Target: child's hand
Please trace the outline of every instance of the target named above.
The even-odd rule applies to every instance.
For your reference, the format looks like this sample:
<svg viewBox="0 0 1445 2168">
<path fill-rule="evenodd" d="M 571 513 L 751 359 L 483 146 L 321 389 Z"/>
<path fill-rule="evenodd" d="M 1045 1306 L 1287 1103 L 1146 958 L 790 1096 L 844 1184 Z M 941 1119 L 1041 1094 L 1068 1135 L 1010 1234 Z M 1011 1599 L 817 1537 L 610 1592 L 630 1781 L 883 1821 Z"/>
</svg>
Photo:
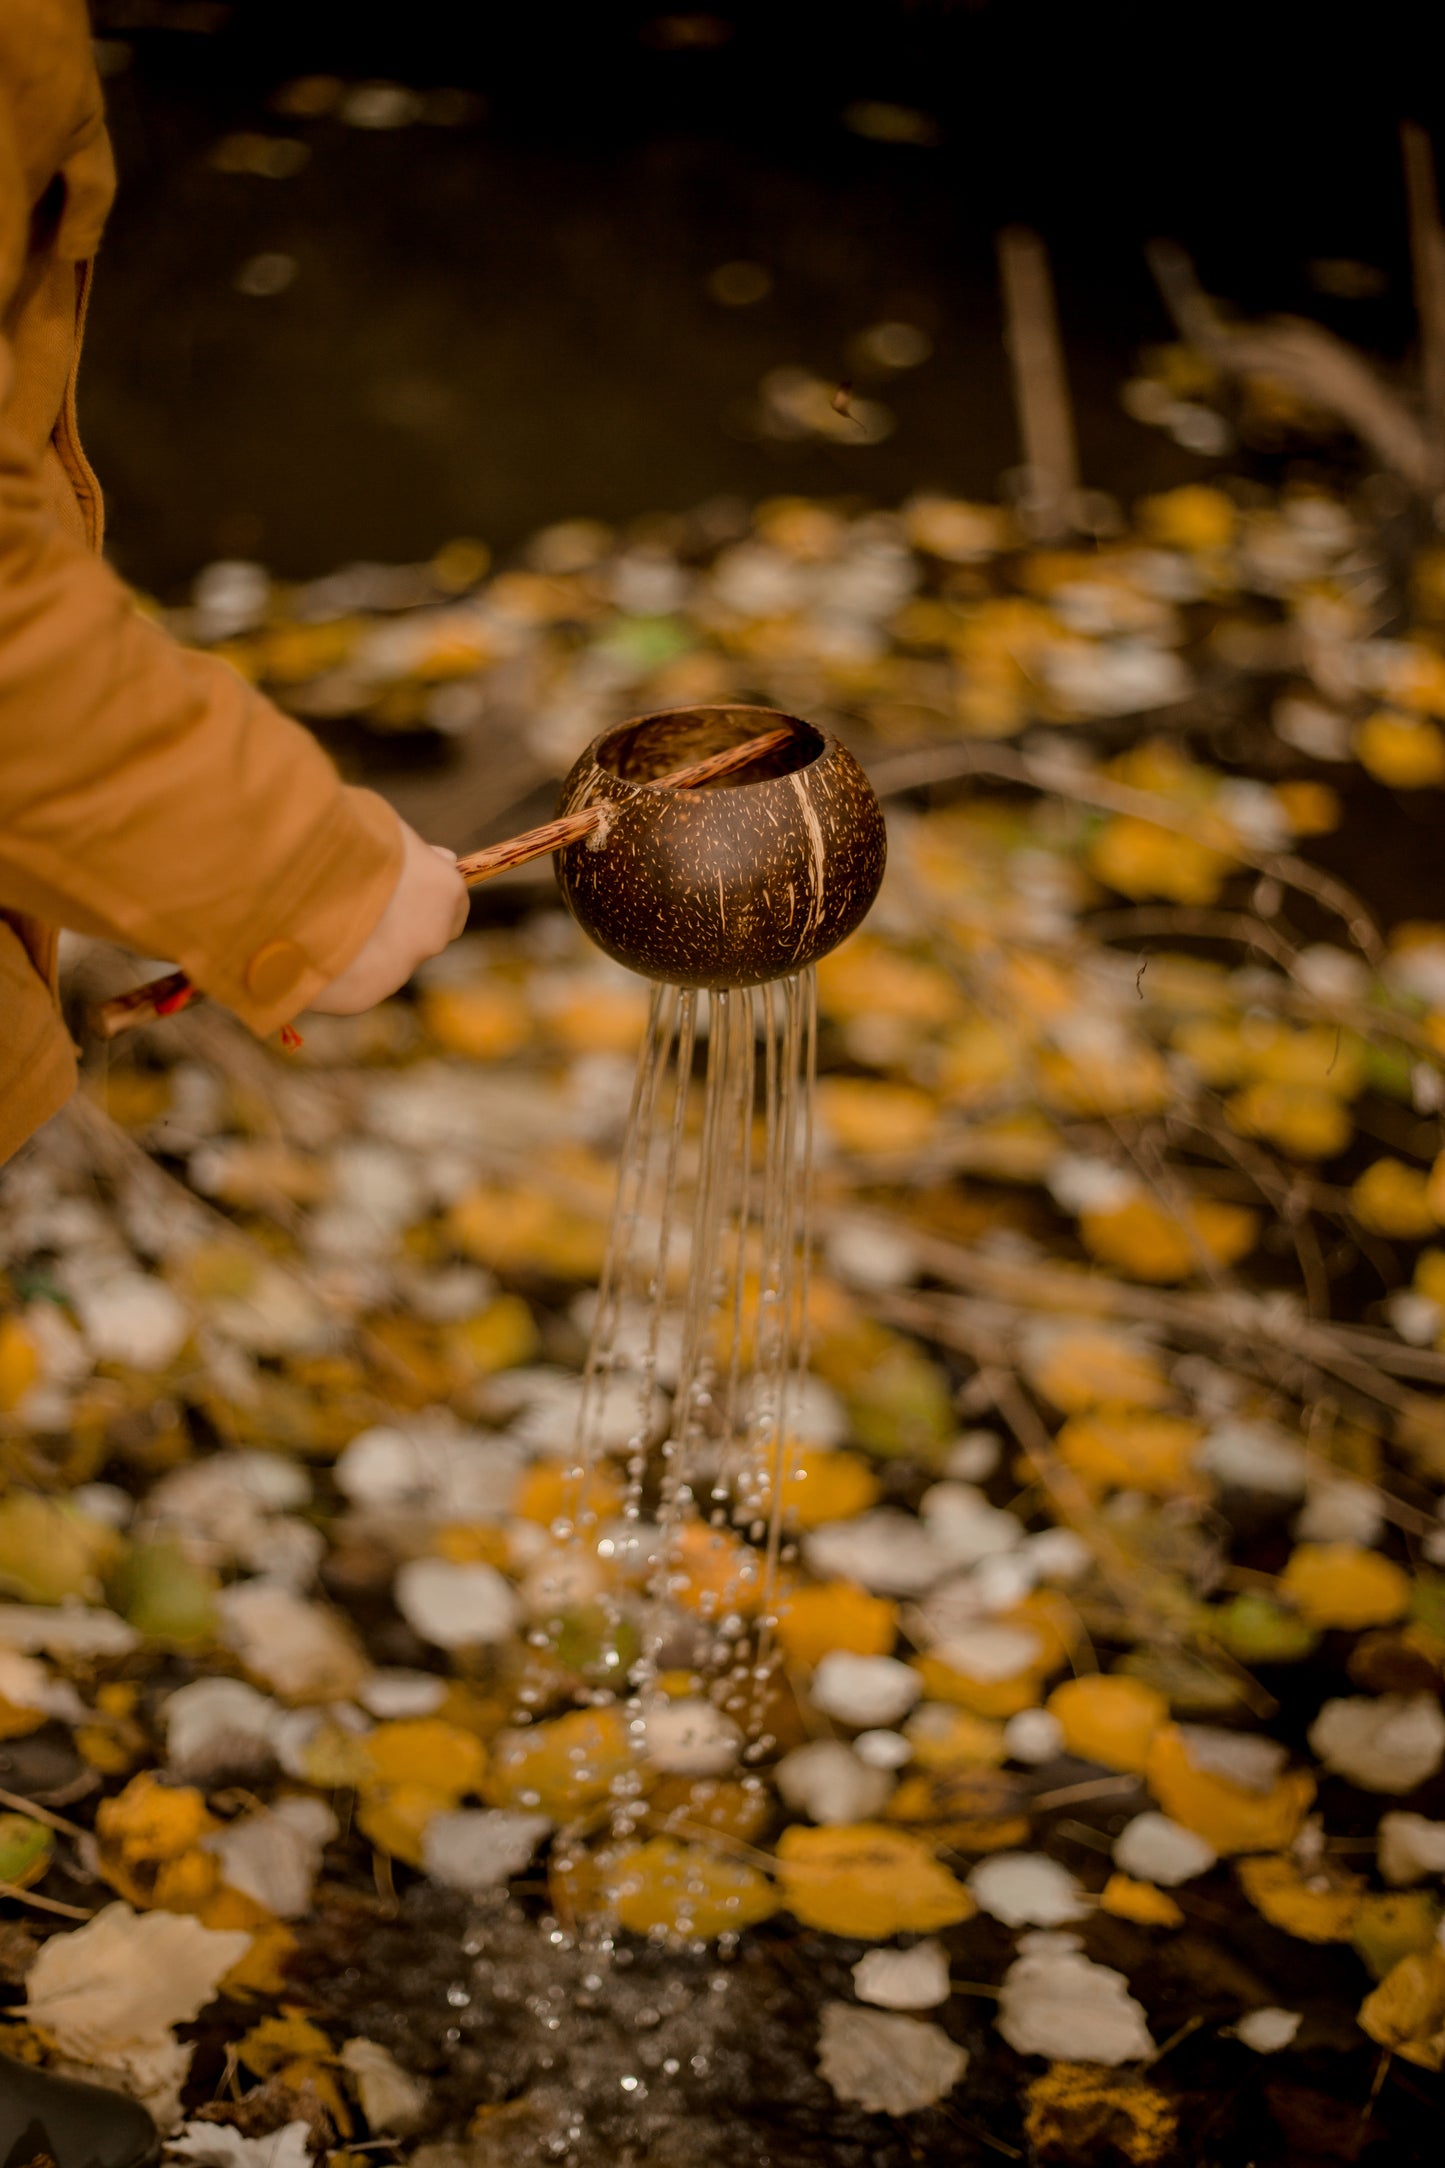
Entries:
<svg viewBox="0 0 1445 2168">
<path fill-rule="evenodd" d="M 466 921 L 469 894 L 456 868 L 456 854 L 441 846 L 428 845 L 403 821 L 404 857 L 398 882 L 385 911 L 357 956 L 309 1005 L 318 1012 L 347 1015 L 361 1013 L 397 990 L 421 962 L 439 952 L 460 933 Z"/>
</svg>

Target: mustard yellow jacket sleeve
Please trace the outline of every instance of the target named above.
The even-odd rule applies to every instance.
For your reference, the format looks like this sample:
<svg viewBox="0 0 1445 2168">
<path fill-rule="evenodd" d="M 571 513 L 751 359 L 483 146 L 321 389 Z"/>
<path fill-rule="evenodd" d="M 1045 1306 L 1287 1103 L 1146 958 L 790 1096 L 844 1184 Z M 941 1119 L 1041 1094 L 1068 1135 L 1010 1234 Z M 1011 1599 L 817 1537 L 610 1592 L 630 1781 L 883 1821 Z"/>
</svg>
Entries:
<svg viewBox="0 0 1445 2168">
<path fill-rule="evenodd" d="M 352 959 L 387 904 L 401 865 L 396 815 L 371 793 L 346 787 L 316 742 L 219 660 L 185 650 L 138 612 L 121 582 L 58 529 L 47 510 L 33 462 L 0 422 L 0 905 L 56 924 L 116 938 L 147 956 L 170 959 L 259 1032 L 269 1032 L 299 1009 Z"/>
<path fill-rule="evenodd" d="M 295 1014 L 353 958 L 390 898 L 402 863 L 399 823 L 382 799 L 344 784 L 316 742 L 218 659 L 186 650 L 138 611 L 128 590 L 87 547 L 77 522 L 57 512 L 52 431 L 65 417 L 52 412 L 38 428 L 32 411 L 44 280 L 74 300 L 79 267 L 64 260 L 65 167 L 82 137 L 94 145 L 103 128 L 82 11 L 67 0 L 21 0 L 25 13 L 52 41 L 27 40 L 21 69 L 11 70 L 0 38 L 0 911 L 116 938 L 147 956 L 169 959 L 263 1034 Z M 45 221 L 59 216 L 62 239 L 46 241 Z"/>
</svg>

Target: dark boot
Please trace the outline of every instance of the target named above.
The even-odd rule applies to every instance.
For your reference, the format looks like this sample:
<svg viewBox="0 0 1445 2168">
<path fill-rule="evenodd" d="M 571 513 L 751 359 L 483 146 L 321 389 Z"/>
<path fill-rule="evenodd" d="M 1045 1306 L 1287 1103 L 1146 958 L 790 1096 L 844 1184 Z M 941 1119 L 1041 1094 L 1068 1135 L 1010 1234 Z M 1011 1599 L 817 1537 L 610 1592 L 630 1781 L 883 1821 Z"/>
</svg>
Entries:
<svg viewBox="0 0 1445 2168">
<path fill-rule="evenodd" d="M 153 2168 L 160 2158 L 160 2136 L 146 2109 L 114 2091 L 55 2076 L 0 2055 L 0 2168 L 32 2168 L 32 2163 L 57 2168 Z"/>
</svg>

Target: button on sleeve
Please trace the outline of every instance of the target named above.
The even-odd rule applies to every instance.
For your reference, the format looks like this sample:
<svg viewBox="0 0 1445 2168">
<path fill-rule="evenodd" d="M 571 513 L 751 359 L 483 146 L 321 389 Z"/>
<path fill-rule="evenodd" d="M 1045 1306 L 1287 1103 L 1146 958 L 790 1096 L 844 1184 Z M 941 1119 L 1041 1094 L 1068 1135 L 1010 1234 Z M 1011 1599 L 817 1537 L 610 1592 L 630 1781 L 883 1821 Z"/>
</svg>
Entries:
<svg viewBox="0 0 1445 2168">
<path fill-rule="evenodd" d="M 294 941 L 279 939 L 266 943 L 253 954 L 246 967 L 244 975 L 247 990 L 254 1000 L 266 1006 L 282 1002 L 309 969 L 306 953 Z"/>
</svg>

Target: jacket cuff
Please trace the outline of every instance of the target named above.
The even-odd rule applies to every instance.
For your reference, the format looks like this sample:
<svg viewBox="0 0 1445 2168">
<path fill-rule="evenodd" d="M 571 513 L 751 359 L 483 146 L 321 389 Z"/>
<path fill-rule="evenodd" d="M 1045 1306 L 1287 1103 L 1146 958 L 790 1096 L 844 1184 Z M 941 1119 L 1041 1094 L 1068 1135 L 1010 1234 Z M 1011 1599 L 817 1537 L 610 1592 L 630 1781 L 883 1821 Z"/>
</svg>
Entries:
<svg viewBox="0 0 1445 2168">
<path fill-rule="evenodd" d="M 297 1015 L 356 957 L 380 919 L 397 886 L 404 856 L 400 818 L 384 800 L 369 790 L 341 787 L 321 825 L 313 832 L 293 880 L 274 883 L 265 900 L 265 909 L 249 920 L 245 949 L 183 962 L 195 985 L 230 1009 L 258 1036 L 268 1036 Z"/>
</svg>

